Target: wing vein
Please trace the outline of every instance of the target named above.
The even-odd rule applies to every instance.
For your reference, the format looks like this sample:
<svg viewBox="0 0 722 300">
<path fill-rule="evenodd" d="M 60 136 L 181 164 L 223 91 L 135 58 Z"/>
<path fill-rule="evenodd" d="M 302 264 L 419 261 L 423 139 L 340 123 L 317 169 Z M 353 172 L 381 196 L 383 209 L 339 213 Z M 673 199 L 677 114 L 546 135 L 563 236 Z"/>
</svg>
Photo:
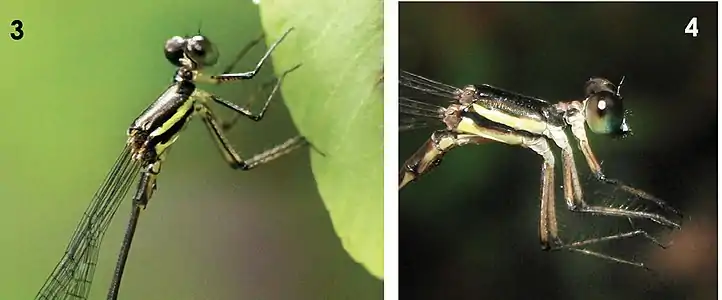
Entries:
<svg viewBox="0 0 722 300">
<path fill-rule="evenodd" d="M 36 300 L 88 299 L 91 284 L 98 258 L 100 244 L 109 225 L 119 206 L 140 170 L 140 164 L 132 159 L 130 148 L 127 144 L 106 176 L 101 187 L 97 190 L 70 239 L 64 255 L 54 269 L 36 296 Z"/>
</svg>

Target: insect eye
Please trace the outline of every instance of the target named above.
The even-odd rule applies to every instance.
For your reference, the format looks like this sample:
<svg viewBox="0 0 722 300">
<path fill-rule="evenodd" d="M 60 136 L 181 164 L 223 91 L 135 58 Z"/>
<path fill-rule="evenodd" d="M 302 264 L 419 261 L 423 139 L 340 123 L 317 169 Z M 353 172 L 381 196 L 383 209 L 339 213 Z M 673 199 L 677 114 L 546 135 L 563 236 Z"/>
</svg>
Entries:
<svg viewBox="0 0 722 300">
<path fill-rule="evenodd" d="M 181 63 L 181 58 L 183 58 L 183 51 L 186 44 L 186 39 L 179 36 L 175 36 L 170 39 L 166 41 L 164 48 L 164 53 L 168 61 L 179 68 L 182 64 Z"/>
<path fill-rule="evenodd" d="M 217 62 L 219 55 L 211 41 L 205 37 L 200 35 L 198 35 L 189 39 L 186 48 L 187 53 L 188 57 L 196 63 L 203 66 L 209 66 L 213 65 Z"/>
<path fill-rule="evenodd" d="M 607 79 L 597 77 L 589 79 L 585 85 L 585 97 L 588 97 L 594 94 L 599 92 L 606 91 L 611 93 L 615 93 L 615 85 Z"/>
<path fill-rule="evenodd" d="M 591 130 L 596 133 L 623 136 L 630 133 L 630 130 L 626 123 L 624 110 L 621 97 L 609 91 L 602 91 L 594 93 L 586 99 L 585 112 L 586 121 Z"/>
</svg>

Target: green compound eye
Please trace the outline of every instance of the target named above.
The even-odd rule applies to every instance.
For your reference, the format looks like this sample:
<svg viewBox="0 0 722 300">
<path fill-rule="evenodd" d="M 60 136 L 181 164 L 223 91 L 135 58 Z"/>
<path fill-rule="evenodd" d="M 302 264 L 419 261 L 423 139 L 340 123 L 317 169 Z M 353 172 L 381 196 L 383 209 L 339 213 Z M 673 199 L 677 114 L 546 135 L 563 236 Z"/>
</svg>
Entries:
<svg viewBox="0 0 722 300">
<path fill-rule="evenodd" d="M 607 90 L 603 90 L 592 94 L 587 98 L 585 112 L 586 121 L 591 130 L 595 133 L 617 135 L 622 136 L 628 134 L 630 130 L 626 123 L 624 110 L 621 97 Z"/>
</svg>

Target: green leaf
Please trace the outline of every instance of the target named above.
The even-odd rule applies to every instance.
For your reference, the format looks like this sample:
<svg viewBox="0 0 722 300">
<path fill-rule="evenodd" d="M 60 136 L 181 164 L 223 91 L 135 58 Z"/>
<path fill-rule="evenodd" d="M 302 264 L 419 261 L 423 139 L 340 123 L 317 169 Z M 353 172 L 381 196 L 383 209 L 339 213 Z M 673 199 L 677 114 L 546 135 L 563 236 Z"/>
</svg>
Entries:
<svg viewBox="0 0 722 300">
<path fill-rule="evenodd" d="M 267 43 L 271 43 L 290 27 L 295 28 L 273 54 L 274 67 L 277 75 L 301 62 L 301 67 L 287 76 L 282 86 L 282 93 L 294 122 L 300 132 L 326 156 L 311 151 L 312 170 L 321 196 L 329 212 L 336 233 L 340 238 L 344 247 L 353 259 L 362 264 L 376 277 L 383 279 L 383 46 L 383 2 L 378 0 L 341 1 L 333 0 L 299 1 L 285 0 L 261 0 L 261 16 Z"/>
</svg>

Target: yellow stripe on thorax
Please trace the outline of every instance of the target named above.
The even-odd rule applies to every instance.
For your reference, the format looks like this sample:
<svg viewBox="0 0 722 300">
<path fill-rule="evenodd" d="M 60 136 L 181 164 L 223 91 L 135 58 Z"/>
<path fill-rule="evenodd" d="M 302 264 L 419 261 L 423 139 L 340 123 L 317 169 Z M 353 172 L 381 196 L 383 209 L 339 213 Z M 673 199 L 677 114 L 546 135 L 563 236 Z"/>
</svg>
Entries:
<svg viewBox="0 0 722 300">
<path fill-rule="evenodd" d="M 151 138 L 161 135 L 171 129 L 173 125 L 180 121 L 186 114 L 190 110 L 194 109 L 194 102 L 192 98 L 189 98 L 179 107 L 169 119 L 160 126 L 153 131 L 150 135 Z M 176 141 L 179 135 L 182 130 L 180 130 L 174 134 L 174 136 L 165 143 L 159 143 L 155 146 L 155 150 L 158 154 L 162 153 L 171 145 Z M 187 125 L 187 121 L 185 125 L 183 126 Z"/>
<path fill-rule="evenodd" d="M 532 133 L 543 134 L 547 127 L 545 122 L 528 118 L 518 117 L 509 115 L 501 111 L 486 108 L 478 104 L 472 104 L 473 111 L 491 121 L 508 126 L 515 129 L 527 131 Z"/>
<path fill-rule="evenodd" d="M 471 119 L 469 118 L 463 117 L 457 127 L 457 131 L 464 133 L 475 135 L 496 141 L 512 145 L 518 145 L 522 143 L 522 136 L 507 132 L 492 129 L 483 127 L 480 126 Z"/>
</svg>

